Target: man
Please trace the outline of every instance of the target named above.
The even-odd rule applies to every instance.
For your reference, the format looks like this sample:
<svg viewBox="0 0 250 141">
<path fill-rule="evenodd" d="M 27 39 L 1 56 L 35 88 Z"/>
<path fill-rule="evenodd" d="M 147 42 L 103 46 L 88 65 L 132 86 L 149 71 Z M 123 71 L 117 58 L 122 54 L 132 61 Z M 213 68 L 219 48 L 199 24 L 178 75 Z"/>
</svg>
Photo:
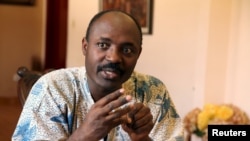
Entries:
<svg viewBox="0 0 250 141">
<path fill-rule="evenodd" d="M 162 141 L 176 141 L 183 140 L 183 130 L 181 120 L 175 109 L 167 90 L 164 84 L 158 79 L 152 76 L 139 73 L 134 71 L 135 66 L 142 50 L 142 34 L 140 26 L 134 18 L 124 12 L 111 10 L 101 12 L 94 16 L 88 25 L 86 36 L 82 41 L 82 50 L 85 57 L 85 67 L 79 67 L 62 69 L 53 71 L 41 77 L 34 85 L 27 99 L 11 140 L 63 140 L 96 141 L 100 140 L 117 141 L 147 141 L 151 140 Z"/>
</svg>

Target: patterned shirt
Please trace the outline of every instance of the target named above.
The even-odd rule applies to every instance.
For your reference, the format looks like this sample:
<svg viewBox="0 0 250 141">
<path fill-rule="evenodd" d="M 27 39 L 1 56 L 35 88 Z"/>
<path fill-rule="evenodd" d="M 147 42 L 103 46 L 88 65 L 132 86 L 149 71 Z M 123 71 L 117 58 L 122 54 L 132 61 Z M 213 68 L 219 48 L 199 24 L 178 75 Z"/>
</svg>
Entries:
<svg viewBox="0 0 250 141">
<path fill-rule="evenodd" d="M 23 141 L 46 140 L 50 140 L 54 141 L 61 140 L 66 140 L 84 121 L 84 119 L 94 102 L 88 87 L 85 67 L 76 67 L 74 68 L 69 68 L 56 70 L 44 75 L 34 84 L 26 101 L 19 119 L 16 128 L 12 137 L 12 140 Z M 132 95 L 136 102 L 141 102 L 145 105 L 150 108 L 153 118 L 154 126 L 149 135 L 152 140 L 159 141 L 183 141 L 183 127 L 181 119 L 178 114 L 167 90 L 164 84 L 158 79 L 152 76 L 142 74 L 134 71 L 131 76 L 123 85 L 126 94 Z M 111 130 L 108 134 L 107 141 L 129 141 L 130 139 L 127 133 L 119 125 Z"/>
</svg>

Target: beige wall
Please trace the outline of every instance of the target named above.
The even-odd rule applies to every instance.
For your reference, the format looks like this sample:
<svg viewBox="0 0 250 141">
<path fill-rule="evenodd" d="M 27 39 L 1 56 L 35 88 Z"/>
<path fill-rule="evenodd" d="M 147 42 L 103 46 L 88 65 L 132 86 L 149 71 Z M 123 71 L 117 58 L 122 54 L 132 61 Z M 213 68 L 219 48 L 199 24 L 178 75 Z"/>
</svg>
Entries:
<svg viewBox="0 0 250 141">
<path fill-rule="evenodd" d="M 32 58 L 38 58 L 38 60 L 42 60 L 43 56 L 44 40 L 44 8 L 44 1 L 37 0 L 34 6 L 30 6 L 10 5 L 0 4 L 0 65 L 0 96 L 9 97 L 17 96 L 16 89 L 16 82 L 14 76 L 18 67 L 23 65 L 31 69 L 32 65 Z"/>
<path fill-rule="evenodd" d="M 205 102 L 210 102 L 219 103 L 223 100 L 225 93 L 225 82 L 227 65 L 228 53 L 229 43 L 230 31 L 231 1 L 225 0 L 211 0 L 210 14 L 209 19 L 208 44 L 207 53 L 206 67 L 205 86 Z"/>
<path fill-rule="evenodd" d="M 250 107 L 249 99 L 250 93 L 249 94 L 250 88 L 249 86 L 250 82 L 250 45 L 250 0 L 242 0 L 240 1 L 236 0 L 232 0 L 232 8 L 234 12 L 231 12 L 232 16 L 231 22 L 230 26 L 231 26 L 229 46 L 229 50 L 227 64 L 227 68 L 226 89 L 225 94 L 226 92 L 225 101 L 228 102 L 232 102 L 241 107 L 250 115 L 250 111 L 249 107 Z"/>
<path fill-rule="evenodd" d="M 156 76 L 162 79 L 167 86 L 179 112 L 183 116 L 191 109 L 197 106 L 201 106 L 206 102 L 219 103 L 228 102 L 233 103 L 244 109 L 250 114 L 248 98 L 250 89 L 248 85 L 250 80 L 249 46 L 250 32 L 250 0 L 187 0 L 155 0 L 153 16 L 153 35 L 144 35 L 143 52 L 139 61 L 136 70 Z M 0 96 L 15 96 L 16 92 L 16 83 L 13 79 L 13 75 L 19 65 L 31 66 L 31 60 L 32 56 L 37 56 L 43 59 L 45 11 L 44 4 L 37 0 L 36 6 L 30 7 L 0 5 L 0 72 L 1 76 L 0 85 Z M 85 33 L 88 22 L 93 15 L 98 12 L 98 1 L 90 1 L 86 2 L 81 0 L 70 0 L 69 3 L 67 67 L 84 65 L 84 58 L 81 51 L 81 40 Z"/>
</svg>

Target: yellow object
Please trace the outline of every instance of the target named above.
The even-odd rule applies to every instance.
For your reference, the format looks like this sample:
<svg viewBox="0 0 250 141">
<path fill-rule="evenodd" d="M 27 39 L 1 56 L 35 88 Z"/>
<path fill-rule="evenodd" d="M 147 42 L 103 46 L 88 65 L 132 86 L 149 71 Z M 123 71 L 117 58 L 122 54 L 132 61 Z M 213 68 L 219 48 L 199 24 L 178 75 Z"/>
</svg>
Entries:
<svg viewBox="0 0 250 141">
<path fill-rule="evenodd" d="M 221 120 L 225 121 L 232 117 L 233 113 L 233 109 L 230 108 L 230 107 L 223 105 L 218 105 L 210 104 L 206 104 L 205 106 L 204 104 L 203 110 L 198 114 L 197 125 L 198 129 L 202 131 L 206 129 L 209 123 L 213 121 L 214 120 Z"/>
<path fill-rule="evenodd" d="M 224 120 L 225 121 L 232 117 L 233 113 L 233 109 L 227 106 L 223 105 L 219 107 L 218 108 L 216 112 L 215 117 L 216 118 L 218 118 L 220 120 Z"/>
</svg>

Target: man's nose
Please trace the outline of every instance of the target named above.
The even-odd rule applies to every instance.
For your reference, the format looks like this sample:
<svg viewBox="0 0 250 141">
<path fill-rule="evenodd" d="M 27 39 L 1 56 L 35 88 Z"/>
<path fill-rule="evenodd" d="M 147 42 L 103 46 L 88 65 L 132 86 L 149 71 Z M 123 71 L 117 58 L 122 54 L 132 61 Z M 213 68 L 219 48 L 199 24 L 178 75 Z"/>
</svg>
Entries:
<svg viewBox="0 0 250 141">
<path fill-rule="evenodd" d="M 106 55 L 106 59 L 109 61 L 114 63 L 121 62 L 121 57 L 122 57 L 117 47 L 111 47 L 107 50 Z"/>
</svg>

